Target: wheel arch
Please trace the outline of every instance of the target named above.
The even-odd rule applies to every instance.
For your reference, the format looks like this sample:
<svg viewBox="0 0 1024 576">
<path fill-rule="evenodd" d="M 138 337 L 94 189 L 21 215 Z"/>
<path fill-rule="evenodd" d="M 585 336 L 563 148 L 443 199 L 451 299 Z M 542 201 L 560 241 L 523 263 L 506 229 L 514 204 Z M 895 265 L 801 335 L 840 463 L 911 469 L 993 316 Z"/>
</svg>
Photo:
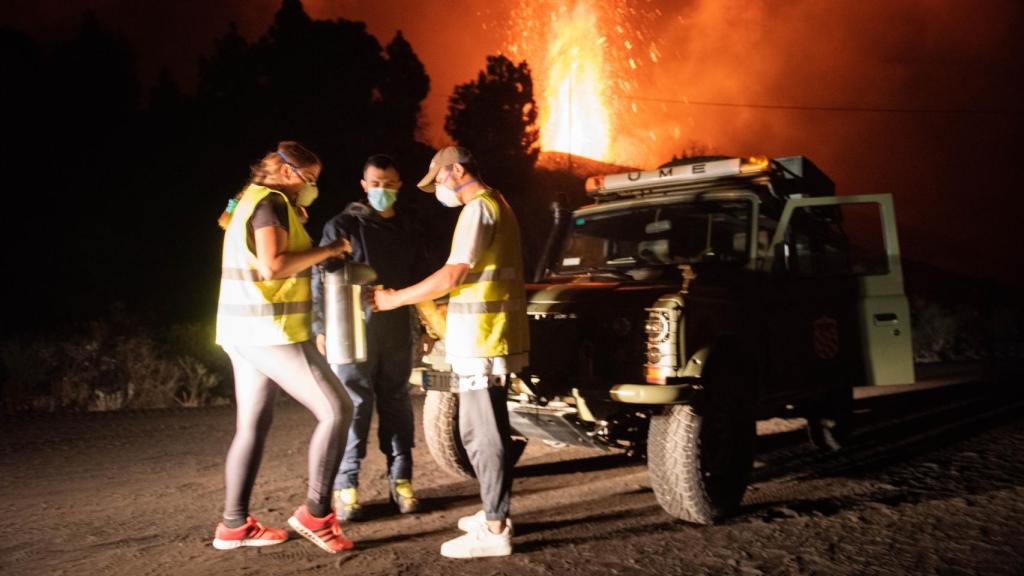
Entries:
<svg viewBox="0 0 1024 576">
<path fill-rule="evenodd" d="M 688 359 L 683 371 L 683 377 L 700 378 L 702 390 L 706 390 L 708 386 L 722 386 L 735 387 L 735 391 L 745 395 L 754 407 L 757 403 L 759 386 L 756 357 L 753 352 L 745 355 L 740 337 L 734 334 L 721 334 L 711 343 L 696 350 Z M 726 374 L 720 379 L 720 374 Z"/>
</svg>

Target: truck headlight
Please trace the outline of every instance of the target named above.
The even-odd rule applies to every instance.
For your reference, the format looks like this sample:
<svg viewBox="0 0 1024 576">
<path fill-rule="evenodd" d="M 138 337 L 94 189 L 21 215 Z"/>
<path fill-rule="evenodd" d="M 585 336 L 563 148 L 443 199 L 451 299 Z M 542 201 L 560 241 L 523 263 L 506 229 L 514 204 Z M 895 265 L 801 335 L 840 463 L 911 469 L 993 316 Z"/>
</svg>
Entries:
<svg viewBox="0 0 1024 576">
<path fill-rule="evenodd" d="M 645 372 L 645 379 L 650 383 L 665 383 L 669 377 L 675 376 L 680 367 L 681 345 L 681 336 L 679 332 L 682 316 L 681 301 L 675 296 L 669 296 L 659 300 L 654 307 L 647 309 L 648 315 L 645 325 L 647 344 Z"/>
<path fill-rule="evenodd" d="M 671 328 L 670 323 L 671 315 L 669 311 L 665 310 L 658 310 L 648 310 L 648 318 L 645 324 L 645 331 L 647 335 L 648 342 L 654 344 L 663 342 L 669 340 Z"/>
<path fill-rule="evenodd" d="M 656 347 L 649 347 L 647 351 L 647 360 L 648 364 L 657 364 L 661 361 L 662 355 L 661 351 Z"/>
</svg>

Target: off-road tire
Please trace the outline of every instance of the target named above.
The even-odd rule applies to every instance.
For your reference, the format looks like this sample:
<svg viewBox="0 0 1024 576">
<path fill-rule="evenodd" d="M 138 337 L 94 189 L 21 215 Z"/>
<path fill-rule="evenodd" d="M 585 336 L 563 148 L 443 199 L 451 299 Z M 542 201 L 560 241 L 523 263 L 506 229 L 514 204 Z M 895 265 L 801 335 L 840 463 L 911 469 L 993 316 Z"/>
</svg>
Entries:
<svg viewBox="0 0 1024 576">
<path fill-rule="evenodd" d="M 458 394 L 439 391 L 427 391 L 424 406 L 423 426 L 428 449 L 438 466 L 445 472 L 456 477 L 468 479 L 475 476 L 460 439 L 458 421 Z"/>
<path fill-rule="evenodd" d="M 459 396 L 455 393 L 428 390 L 424 404 L 423 427 L 428 449 L 434 460 L 443 471 L 457 478 L 471 479 L 476 477 L 461 441 L 458 420 Z M 517 435 L 513 429 L 511 452 L 511 461 L 513 465 L 520 459 L 528 440 Z"/>
<path fill-rule="evenodd" d="M 738 508 L 750 479 L 756 434 L 755 406 L 757 399 L 749 375 L 744 374 L 735 351 L 724 346 L 708 360 L 703 378 L 704 388 L 693 404 L 668 406 L 663 413 L 651 417 L 647 443 L 648 469 L 652 488 L 660 505 L 671 515 L 682 520 L 698 524 L 709 524 L 732 513 Z"/>
<path fill-rule="evenodd" d="M 713 422 L 715 415 L 701 416 L 693 406 L 678 405 L 668 408 L 666 413 L 652 418 L 647 445 L 648 468 L 652 487 L 658 501 L 664 510 L 676 518 L 698 524 L 709 524 L 734 512 L 741 501 L 749 480 L 752 467 L 754 438 L 756 434 L 755 421 L 749 414 L 736 415 L 738 419 L 725 425 L 732 429 L 729 433 L 733 440 L 713 441 L 709 436 L 721 430 L 720 426 L 705 426 L 709 421 Z"/>
</svg>

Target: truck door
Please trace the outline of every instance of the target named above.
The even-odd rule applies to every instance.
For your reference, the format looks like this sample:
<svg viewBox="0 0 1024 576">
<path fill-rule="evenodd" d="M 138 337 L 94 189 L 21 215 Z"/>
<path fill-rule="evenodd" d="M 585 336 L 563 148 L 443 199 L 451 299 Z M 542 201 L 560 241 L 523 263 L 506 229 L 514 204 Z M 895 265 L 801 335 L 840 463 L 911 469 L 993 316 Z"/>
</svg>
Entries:
<svg viewBox="0 0 1024 576">
<path fill-rule="evenodd" d="M 863 384 L 870 385 L 908 384 L 914 382 L 914 375 L 909 305 L 903 289 L 902 268 L 892 198 L 887 194 L 834 197 L 792 198 L 787 201 L 772 243 L 772 259 L 787 258 L 789 267 L 807 265 L 818 268 L 813 276 L 821 281 L 821 290 L 834 282 L 840 282 L 831 288 L 843 291 L 843 277 L 856 289 L 850 296 L 856 301 L 856 322 L 859 328 L 861 359 L 864 373 Z M 794 259 L 798 247 L 787 237 L 793 235 L 792 225 L 799 223 L 802 214 L 831 208 L 839 214 L 850 237 L 845 258 L 830 259 L 829 252 L 809 251 L 812 261 L 806 264 Z M 815 326 L 815 346 L 819 347 L 827 338 L 829 319 Z"/>
<path fill-rule="evenodd" d="M 835 259 L 844 257 L 839 247 L 842 234 L 836 226 L 810 212 L 798 209 L 793 212 L 786 224 L 780 257 L 768 274 L 763 275 L 766 314 L 770 317 L 771 333 L 768 343 L 770 354 L 768 372 L 772 380 L 769 398 L 788 403 L 852 376 L 858 384 L 862 381 L 859 330 L 856 311 L 857 301 L 856 278 L 831 273 Z"/>
</svg>

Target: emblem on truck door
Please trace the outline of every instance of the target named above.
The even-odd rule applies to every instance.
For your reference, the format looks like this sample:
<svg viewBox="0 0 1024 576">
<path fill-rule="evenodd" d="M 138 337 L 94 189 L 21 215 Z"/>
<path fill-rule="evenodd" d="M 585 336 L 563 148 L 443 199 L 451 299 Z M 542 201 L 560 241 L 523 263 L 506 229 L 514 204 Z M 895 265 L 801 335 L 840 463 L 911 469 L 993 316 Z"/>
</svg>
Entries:
<svg viewBox="0 0 1024 576">
<path fill-rule="evenodd" d="M 837 319 L 827 316 L 822 316 L 815 320 L 812 325 L 813 339 L 813 347 L 816 356 L 824 360 L 831 360 L 837 357 L 840 349 L 839 338 L 839 331 Z"/>
</svg>

